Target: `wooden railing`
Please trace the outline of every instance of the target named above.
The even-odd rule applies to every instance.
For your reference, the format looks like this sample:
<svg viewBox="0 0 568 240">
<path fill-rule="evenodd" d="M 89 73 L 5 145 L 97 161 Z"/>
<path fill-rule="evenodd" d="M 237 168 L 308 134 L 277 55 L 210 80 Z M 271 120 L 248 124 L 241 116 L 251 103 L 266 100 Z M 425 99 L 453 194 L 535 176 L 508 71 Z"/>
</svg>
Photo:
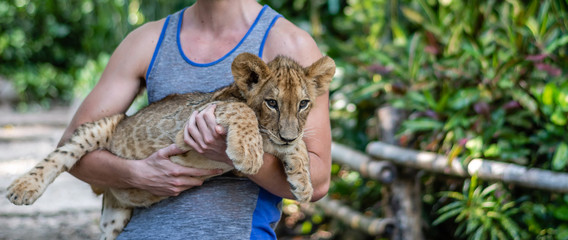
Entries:
<svg viewBox="0 0 568 240">
<path fill-rule="evenodd" d="M 392 239 L 422 239 L 420 212 L 416 213 L 416 205 L 420 205 L 419 199 L 402 199 L 411 196 L 413 191 L 419 198 L 420 192 L 414 189 L 416 181 L 407 178 L 403 179 L 397 178 L 405 169 L 423 170 L 434 173 L 463 177 L 469 177 L 477 173 L 478 178 L 493 181 L 501 181 L 508 184 L 513 184 L 524 187 L 563 193 L 568 193 L 568 174 L 539 169 L 529 168 L 513 164 L 480 159 L 472 159 L 465 167 L 457 158 L 450 162 L 446 156 L 434 153 L 407 149 L 381 142 L 371 142 L 366 149 L 366 153 L 359 152 L 341 144 L 333 143 L 332 148 L 332 158 L 335 163 L 349 166 L 353 170 L 360 172 L 362 176 L 377 180 L 388 186 L 398 185 L 399 189 L 391 191 L 392 194 L 403 194 L 398 198 L 391 196 L 385 196 L 401 202 L 391 204 L 402 208 L 388 211 L 392 213 L 390 217 L 380 218 L 369 217 L 351 209 L 339 201 L 331 199 L 327 197 L 315 203 L 316 207 L 322 209 L 325 214 L 336 218 L 355 229 L 363 231 L 371 235 L 386 236 Z M 411 192 L 405 195 L 402 192 L 406 192 Z M 405 184 L 402 180 L 409 181 Z"/>
<path fill-rule="evenodd" d="M 425 170 L 433 172 L 457 176 L 466 177 L 477 174 L 478 178 L 486 180 L 499 181 L 510 184 L 514 184 L 519 186 L 561 193 L 568 193 L 568 174 L 533 168 L 529 168 L 513 164 L 481 159 L 472 159 L 466 166 L 462 166 L 460 162 L 456 159 L 451 161 L 445 156 L 428 152 L 424 152 L 406 149 L 380 142 L 372 142 L 367 147 L 367 153 L 375 158 L 389 161 L 398 165 Z M 452 165 L 447 165 L 450 161 Z"/>
</svg>

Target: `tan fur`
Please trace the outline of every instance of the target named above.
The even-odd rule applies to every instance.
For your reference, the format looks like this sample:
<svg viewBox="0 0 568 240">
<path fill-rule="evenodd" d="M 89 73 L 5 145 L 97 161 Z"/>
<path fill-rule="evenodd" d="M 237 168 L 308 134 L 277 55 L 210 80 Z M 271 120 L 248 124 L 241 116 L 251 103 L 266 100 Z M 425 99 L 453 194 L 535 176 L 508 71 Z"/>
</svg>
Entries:
<svg viewBox="0 0 568 240">
<path fill-rule="evenodd" d="M 224 163 L 209 160 L 194 152 L 183 140 L 183 126 L 193 111 L 203 109 L 211 104 L 217 104 L 215 112 L 217 123 L 227 128 L 227 154 L 238 171 L 245 174 L 256 174 L 262 165 L 264 151 L 273 154 L 283 162 L 288 181 L 294 195 L 299 201 L 306 202 L 310 200 L 313 192 L 309 174 L 309 160 L 306 146 L 302 139 L 303 131 L 307 116 L 317 96 L 326 92 L 335 70 L 335 64 L 331 58 L 325 56 L 307 68 L 300 67 L 294 60 L 281 56 L 267 64 L 255 55 L 246 53 L 238 55 L 231 66 L 235 83 L 212 93 L 192 93 L 170 96 L 143 109 L 131 118 L 121 114 L 105 118 L 95 122 L 81 125 L 67 143 L 50 154 L 27 173 L 17 179 L 9 186 L 7 197 L 16 205 L 31 204 L 44 192 L 46 188 L 60 173 L 69 169 L 85 154 L 96 149 L 104 148 L 120 157 L 128 159 L 143 159 L 162 148 L 174 143 L 180 148 L 189 152 L 171 157 L 172 161 L 184 166 L 209 169 L 221 169 L 225 172 L 232 170 L 230 166 Z M 147 206 L 164 199 L 142 190 L 134 189 L 110 189 L 100 189 L 104 192 L 103 203 L 103 215 L 101 219 L 102 239 L 115 239 L 131 218 L 132 207 Z"/>
</svg>

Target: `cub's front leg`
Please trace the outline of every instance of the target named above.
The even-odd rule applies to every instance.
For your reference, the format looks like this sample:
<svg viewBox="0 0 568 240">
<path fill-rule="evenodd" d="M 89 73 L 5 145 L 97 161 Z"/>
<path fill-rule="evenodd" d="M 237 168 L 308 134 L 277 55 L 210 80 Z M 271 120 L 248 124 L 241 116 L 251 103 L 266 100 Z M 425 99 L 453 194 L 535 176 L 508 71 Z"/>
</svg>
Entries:
<svg viewBox="0 0 568 240">
<path fill-rule="evenodd" d="M 257 117 L 252 109 L 244 103 L 238 102 L 223 102 L 217 104 L 215 112 L 217 123 L 226 128 L 227 132 L 227 146 L 226 153 L 233 163 L 237 170 L 245 174 L 257 174 L 263 163 L 263 141 L 259 130 Z"/>
<path fill-rule="evenodd" d="M 235 169 L 245 174 L 256 174 L 263 163 L 263 150 L 262 137 L 259 132 L 258 121 L 254 112 L 250 107 L 243 103 L 239 102 L 215 102 L 211 104 L 216 104 L 215 113 L 216 122 L 227 130 L 226 142 L 227 148 L 225 152 L 233 164 Z M 209 169 L 222 169 L 224 173 L 234 168 L 224 163 L 213 161 L 191 152 L 194 150 L 184 142 L 184 129 L 182 129 L 176 134 L 175 141 L 178 148 L 184 151 L 189 151 L 188 153 L 182 154 L 180 159 L 175 158 L 171 160 L 185 166 Z M 201 111 L 208 106 L 201 106 Z"/>
<path fill-rule="evenodd" d="M 291 146 L 286 149 L 278 149 L 283 152 L 280 152 L 276 154 L 282 162 L 287 176 L 287 180 L 290 184 L 291 190 L 296 199 L 301 202 L 308 202 L 311 200 L 313 193 L 313 187 L 312 187 L 309 169 L 309 156 L 304 141 L 299 141 L 293 146 Z"/>
</svg>

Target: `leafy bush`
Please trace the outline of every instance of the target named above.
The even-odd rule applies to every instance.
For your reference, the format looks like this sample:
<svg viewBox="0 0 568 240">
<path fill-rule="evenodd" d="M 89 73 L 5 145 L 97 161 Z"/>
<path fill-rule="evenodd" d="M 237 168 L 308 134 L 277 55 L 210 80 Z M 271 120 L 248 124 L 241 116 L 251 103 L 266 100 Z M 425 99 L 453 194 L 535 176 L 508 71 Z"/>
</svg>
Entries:
<svg viewBox="0 0 568 240">
<path fill-rule="evenodd" d="M 450 198 L 454 201 L 446 205 L 438 210 L 439 216 L 432 224 L 437 225 L 453 217 L 458 224 L 455 235 L 469 239 L 521 239 L 526 238 L 526 234 L 512 218 L 519 212 L 514 201 L 509 201 L 510 195 L 505 192 L 498 192 L 500 188 L 498 183 L 493 184 L 485 188 L 478 184 L 477 176 L 473 176 L 470 181 L 466 181 L 462 192 L 456 192 L 450 191 L 441 193 L 442 197 Z"/>
<path fill-rule="evenodd" d="M 145 22 L 147 18 L 156 20 L 182 8 L 186 3 L 180 1 L 104 0 L 77 0 L 73 1 L 53 0 L 9 0 L 0 2 L 0 62 L 0 74 L 12 80 L 21 99 L 20 108 L 25 110 L 30 103 L 38 103 L 46 107 L 53 102 L 69 102 L 75 95 L 82 96 L 97 82 L 112 52 L 129 31 Z"/>
</svg>

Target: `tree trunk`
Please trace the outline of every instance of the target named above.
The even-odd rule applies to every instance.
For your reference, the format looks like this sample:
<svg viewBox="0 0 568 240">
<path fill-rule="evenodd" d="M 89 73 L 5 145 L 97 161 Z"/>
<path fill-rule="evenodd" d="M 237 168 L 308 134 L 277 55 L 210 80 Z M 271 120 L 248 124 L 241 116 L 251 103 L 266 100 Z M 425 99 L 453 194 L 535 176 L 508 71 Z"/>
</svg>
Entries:
<svg viewBox="0 0 568 240">
<path fill-rule="evenodd" d="M 398 169 L 398 176 L 389 187 L 388 184 L 383 191 L 383 195 L 386 199 L 382 202 L 385 209 L 386 218 L 394 218 L 396 222 L 396 227 L 390 239 L 397 240 L 420 240 L 424 239 L 422 231 L 421 206 L 421 197 L 420 180 L 417 175 L 418 171 L 412 168 Z M 377 112 L 377 116 L 379 120 L 379 135 L 381 140 L 393 144 L 397 143 L 395 135 L 399 125 L 404 115 L 401 111 L 388 106 L 380 108 Z"/>
</svg>

